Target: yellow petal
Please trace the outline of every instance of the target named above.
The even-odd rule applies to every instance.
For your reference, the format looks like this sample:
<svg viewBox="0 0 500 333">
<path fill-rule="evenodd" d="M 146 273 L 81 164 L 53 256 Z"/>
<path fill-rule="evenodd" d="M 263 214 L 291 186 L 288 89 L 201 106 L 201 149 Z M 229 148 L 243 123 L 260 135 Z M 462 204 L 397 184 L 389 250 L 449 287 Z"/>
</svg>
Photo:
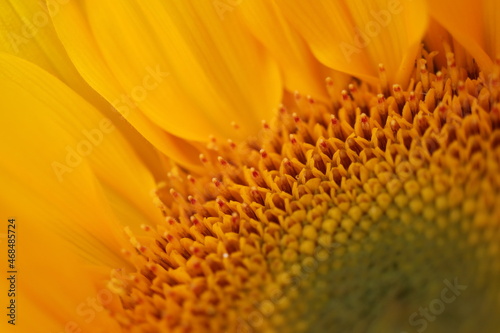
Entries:
<svg viewBox="0 0 500 333">
<path fill-rule="evenodd" d="M 140 112 L 130 112 L 131 109 L 128 103 L 127 94 L 123 93 L 118 83 L 106 67 L 98 53 L 90 52 L 83 57 L 79 54 L 80 50 L 71 50 L 70 48 L 69 53 L 74 52 L 78 64 L 84 66 L 95 69 L 96 78 L 83 73 L 85 78 L 90 80 L 88 84 L 99 91 L 103 91 L 109 96 L 114 96 L 109 101 L 108 105 L 101 104 L 100 111 L 106 116 L 114 120 L 118 118 L 113 114 L 116 110 L 126 115 L 127 120 L 149 141 L 155 144 L 156 147 L 179 162 L 189 166 L 193 165 L 192 153 L 186 155 L 179 152 L 179 140 L 165 132 L 153 123 Z M 71 29 L 63 27 L 61 32 L 59 32 L 62 36 L 70 39 L 70 41 L 77 37 L 79 38 L 81 45 L 92 50 L 96 50 L 97 46 L 90 32 L 87 22 L 79 14 L 80 6 L 67 1 L 64 5 L 64 10 L 70 16 L 67 20 L 65 15 L 59 15 L 54 16 L 55 21 L 61 25 L 68 24 Z M 127 126 L 118 122 L 117 126 L 128 135 L 131 135 L 130 130 Z M 190 147 L 185 151 L 192 152 L 193 148 L 186 143 L 182 147 Z M 137 149 L 140 153 L 144 152 L 144 147 L 139 146 Z M 133 141 L 135 146 L 139 139 Z M 75 30 L 74 25 L 80 26 Z M 74 36 L 77 32 L 79 36 Z"/>
<path fill-rule="evenodd" d="M 56 181 L 62 184 L 71 183 L 75 174 L 87 168 L 100 183 L 92 185 L 106 187 L 106 193 L 113 192 L 118 196 L 125 198 L 129 206 L 141 213 L 142 221 L 137 221 L 131 217 L 122 223 L 129 225 L 139 225 L 146 220 L 158 222 L 161 217 L 150 196 L 150 191 L 155 188 L 154 180 L 148 169 L 142 164 L 127 141 L 111 122 L 57 79 L 29 63 L 10 56 L 1 56 L 1 79 L 2 91 L 7 92 L 1 101 L 2 109 L 7 110 L 2 124 L 8 124 L 6 137 L 12 136 L 11 146 L 2 147 L 6 154 L 13 155 L 16 160 L 8 171 L 11 176 L 19 177 L 21 184 L 43 185 L 44 181 L 50 182 L 40 187 L 40 194 L 51 188 L 51 182 Z M 50 174 L 40 179 L 30 171 L 37 164 Z M 41 164 L 40 159 L 49 153 L 45 164 Z M 23 149 L 31 153 L 21 153 Z M 40 137 L 35 140 L 34 133 Z M 44 130 L 37 127 L 44 125 Z M 41 134 L 47 130 L 49 134 Z"/>
<path fill-rule="evenodd" d="M 34 63 L 56 76 L 83 96 L 92 101 L 97 98 L 95 94 L 83 80 L 72 63 L 62 45 L 52 24 L 51 17 L 58 15 L 65 9 L 65 1 L 48 0 L 47 4 L 43 1 L 22 1 L 8 0 L 0 2 L 0 51 L 15 55 Z"/>
<path fill-rule="evenodd" d="M 372 82 L 376 82 L 378 63 L 384 63 L 390 81 L 406 82 L 413 67 L 414 60 L 427 24 L 427 18 L 424 1 L 379 0 L 368 2 L 359 0 L 347 1 L 328 1 L 324 0 L 312 2 L 300 1 L 291 2 L 280 0 L 276 0 L 279 6 L 289 21 L 302 35 L 310 45 L 313 52 L 322 63 L 334 69 L 346 72 Z"/>
<path fill-rule="evenodd" d="M 156 131 L 146 122 L 151 121 L 171 134 L 186 139 L 205 141 L 210 134 L 236 138 L 242 138 L 259 128 L 261 119 L 269 117 L 270 113 L 280 100 L 282 88 L 277 67 L 260 45 L 234 16 L 218 17 L 220 13 L 211 1 L 202 1 L 194 5 L 183 2 L 150 1 L 146 4 L 135 4 L 116 1 L 105 2 L 90 0 L 81 5 L 71 1 L 62 13 L 53 18 L 56 29 L 71 58 L 86 80 L 111 103 L 115 105 L 137 129 L 148 138 L 153 136 L 155 145 L 161 140 L 159 133 L 149 134 L 144 131 Z M 233 121 L 239 124 L 240 130 L 235 132 L 229 124 Z M 138 105 L 127 103 L 126 96 Z"/>
<path fill-rule="evenodd" d="M 308 46 L 301 37 L 288 23 L 283 15 L 274 2 L 264 1 L 247 1 L 242 3 L 236 14 L 241 14 L 253 33 L 269 50 L 278 63 L 284 79 L 284 83 L 287 89 L 292 92 L 297 91 L 305 95 L 310 95 L 317 99 L 328 100 L 328 94 L 325 87 L 325 69 L 323 65 L 319 63 L 312 54 Z M 344 76 L 343 81 L 347 81 L 348 76 Z"/>
<path fill-rule="evenodd" d="M 50 18 L 58 15 L 65 10 L 66 1 L 50 0 L 46 2 L 42 1 L 26 1 L 22 2 L 9 0 L 0 3 L 0 51 L 15 55 L 36 64 L 60 79 L 80 95 L 96 106 L 103 115 L 114 120 L 117 127 L 128 136 L 133 136 L 132 143 L 139 155 L 145 156 L 148 149 L 142 137 L 138 134 L 134 133 L 131 127 L 125 121 L 116 121 L 121 118 L 114 109 L 85 82 L 73 65 L 59 39 Z M 190 161 L 185 161 L 184 155 L 174 157 L 179 161 L 188 165 Z"/>
<path fill-rule="evenodd" d="M 484 3 L 483 15 L 483 19 L 485 38 L 485 49 L 487 53 L 494 60 L 500 59 L 500 2 L 493 0 L 485 0 Z"/>
<path fill-rule="evenodd" d="M 469 51 L 479 65 L 484 70 L 488 70 L 493 65 L 492 58 L 498 57 L 499 33 L 499 20 L 498 7 L 495 12 L 495 6 L 498 6 L 496 1 L 471 2 L 466 0 L 460 0 L 456 1 L 428 1 L 429 10 L 432 17 L 451 33 L 454 38 Z"/>
<path fill-rule="evenodd" d="M 100 222 L 103 228 L 107 217 L 99 214 L 100 208 L 87 211 L 80 201 L 95 201 L 86 194 L 75 195 L 75 189 L 57 187 L 54 183 L 50 193 L 44 193 L 46 199 L 35 191 L 31 191 L 28 187 L 23 187 L 2 170 L 0 179 L 4 188 L 8 188 L 10 193 L 4 190 L 0 197 L 2 211 L 8 213 L 8 218 L 16 218 L 12 225 L 16 225 L 16 259 L 13 263 L 15 271 L 16 293 L 15 297 L 9 297 L 6 292 L 1 294 L 0 299 L 6 306 L 13 298 L 17 306 L 16 327 L 6 323 L 8 319 L 0 321 L 1 332 L 11 332 L 13 328 L 23 332 L 64 332 L 67 327 L 75 326 L 88 332 L 117 332 L 116 327 L 105 311 L 93 311 L 88 302 L 100 298 L 105 303 L 115 301 L 110 293 L 106 292 L 102 283 L 97 287 L 98 282 L 108 278 L 112 268 L 126 267 L 124 263 L 116 259 L 108 260 L 109 253 L 91 246 L 88 250 L 94 256 L 100 256 L 103 261 L 110 264 L 104 275 L 96 276 L 86 268 L 87 262 L 74 247 L 87 245 L 74 238 L 65 239 L 66 235 L 60 229 L 56 232 L 52 226 L 60 221 L 76 222 Z M 50 202 L 50 198 L 65 197 L 64 206 L 56 206 Z M 0 281 L 0 287 L 4 290 L 10 289 L 10 282 L 5 278 Z M 7 249 L 6 236 L 0 240 L 3 249 Z M 71 208 L 82 206 L 76 212 L 71 212 Z M 7 230 L 7 220 L 3 224 Z M 91 235 L 85 235 L 91 240 Z M 85 316 L 80 315 L 85 312 Z"/>
<path fill-rule="evenodd" d="M 131 158 L 123 147 L 113 145 L 122 141 L 117 132 L 104 133 L 103 127 L 96 127 L 103 131 L 102 142 L 94 146 L 92 152 L 78 163 L 76 156 L 73 165 L 66 165 L 71 171 L 58 176 L 54 168 L 54 162 L 67 163 L 67 147 L 82 150 L 84 140 L 93 141 L 82 132 L 96 129 L 88 125 L 99 124 L 103 119 L 99 113 L 54 77 L 27 62 L 11 56 L 0 55 L 0 88 L 4 93 L 0 102 L 2 110 L 0 125 L 1 153 L 4 158 L 0 167 L 0 180 L 5 190 L 0 193 L 1 210 L 5 213 L 5 218 L 15 218 L 17 260 L 14 268 L 18 269 L 17 280 L 18 328 L 24 332 L 60 332 L 76 326 L 86 331 L 99 332 L 116 332 L 117 328 L 103 310 L 97 311 L 87 302 L 97 298 L 111 302 L 114 297 L 96 286 L 109 277 L 111 268 L 127 267 L 118 252 L 123 245 L 119 239 L 120 227 L 107 203 L 98 177 L 106 177 L 109 181 L 108 185 L 117 193 L 133 191 L 140 197 L 141 191 L 133 179 L 121 178 L 122 183 L 130 184 L 119 186 L 111 173 L 132 178 L 132 173 L 136 173 L 136 179 L 148 181 L 138 162 Z M 83 265 L 98 265 L 107 273 L 96 276 Z M 109 168 L 113 159 L 115 167 L 107 173 L 99 168 Z M 2 293 L 2 305 L 9 301 L 7 293 Z M 131 200 L 131 206 L 148 202 Z M 0 286 L 6 291 L 4 278 Z M 94 134 L 95 141 L 100 139 Z"/>
</svg>

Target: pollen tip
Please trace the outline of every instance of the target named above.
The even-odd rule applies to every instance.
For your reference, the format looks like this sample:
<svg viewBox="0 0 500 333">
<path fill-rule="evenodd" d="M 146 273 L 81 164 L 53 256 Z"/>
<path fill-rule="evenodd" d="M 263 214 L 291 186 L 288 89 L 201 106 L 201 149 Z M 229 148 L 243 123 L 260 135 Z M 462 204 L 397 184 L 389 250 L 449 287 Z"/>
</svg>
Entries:
<svg viewBox="0 0 500 333">
<path fill-rule="evenodd" d="M 251 169 L 250 167 L 250 171 L 252 175 L 254 178 L 258 178 L 260 176 L 259 172 L 252 167 Z"/>
<path fill-rule="evenodd" d="M 231 221 L 234 223 L 238 223 L 239 221 L 239 215 L 235 212 L 234 211 L 231 215 Z"/>
<path fill-rule="evenodd" d="M 198 220 L 195 216 L 191 216 L 190 219 L 190 221 L 194 224 L 192 225 L 199 226 L 200 224 L 199 218 Z"/>
<path fill-rule="evenodd" d="M 202 266 L 200 261 L 198 260 L 196 260 L 193 264 L 192 268 L 193 267 L 195 269 L 200 269 Z M 194 285 L 193 288 L 195 288 Z"/>
<path fill-rule="evenodd" d="M 409 101 L 415 101 L 416 99 L 415 92 L 411 91 L 409 94 Z"/>
<path fill-rule="evenodd" d="M 233 120 L 230 124 L 233 128 L 237 130 L 238 129 L 241 127 L 234 121 Z"/>
<path fill-rule="evenodd" d="M 396 130 L 398 127 L 399 126 L 396 120 L 392 119 L 390 123 L 391 129 Z"/>
<path fill-rule="evenodd" d="M 448 67 L 453 68 L 457 67 L 456 66 L 454 54 L 451 52 L 447 52 L 446 56 L 447 62 Z"/>
<path fill-rule="evenodd" d="M 347 91 L 346 90 L 342 90 L 341 92 L 341 96 L 343 101 L 347 101 L 349 100 L 349 96 Z"/>
<path fill-rule="evenodd" d="M 267 152 L 263 149 L 259 149 L 261 150 L 259 151 L 262 158 L 267 158 L 268 156 Z"/>
<path fill-rule="evenodd" d="M 282 104 L 281 103 L 279 107 L 279 111 L 282 115 L 283 114 L 287 113 L 287 111 L 286 107 Z"/>
<path fill-rule="evenodd" d="M 465 85 L 463 81 L 459 81 L 458 84 L 458 89 L 460 92 L 464 92 L 465 90 Z"/>
<path fill-rule="evenodd" d="M 196 180 L 192 175 L 188 174 L 187 176 L 187 180 L 193 184 L 197 183 L 196 182 Z"/>
<path fill-rule="evenodd" d="M 145 224 L 141 224 L 141 229 L 147 232 L 151 231 L 151 227 L 150 226 Z"/>
<path fill-rule="evenodd" d="M 152 263 L 148 263 L 146 266 L 150 271 L 156 274 L 158 271 L 158 267 L 156 265 Z"/>
<path fill-rule="evenodd" d="M 385 96 L 382 94 L 378 94 L 377 96 L 378 102 L 379 104 L 383 104 L 385 101 Z"/>
<path fill-rule="evenodd" d="M 197 202 L 197 200 L 191 195 L 188 196 L 188 201 L 193 205 L 195 205 Z"/>
<path fill-rule="evenodd" d="M 206 158 L 204 154 L 200 154 L 199 157 L 200 161 L 205 164 L 208 163 L 208 159 Z"/>
<path fill-rule="evenodd" d="M 217 200 L 215 200 L 219 207 L 223 207 L 224 205 L 224 201 L 222 199 L 218 198 L 215 199 Z"/>
<path fill-rule="evenodd" d="M 443 78 L 443 73 L 440 71 L 439 70 L 436 74 L 436 78 L 440 80 L 444 79 Z"/>
<path fill-rule="evenodd" d="M 176 189 L 170 188 L 169 192 L 174 198 L 178 198 L 179 197 L 179 193 L 174 190 Z"/>
<path fill-rule="evenodd" d="M 213 179 L 212 177 L 212 182 L 216 187 L 220 187 L 221 183 L 218 179 L 214 177 Z"/>
<path fill-rule="evenodd" d="M 231 149 L 235 149 L 237 145 L 236 146 L 236 142 L 235 144 L 234 141 L 230 139 L 228 139 L 227 142 Z"/>
<path fill-rule="evenodd" d="M 336 125 L 338 124 L 338 120 L 335 116 L 335 115 L 332 114 L 330 117 L 330 120 L 332 125 Z"/>
<path fill-rule="evenodd" d="M 227 166 L 228 164 L 228 163 L 223 157 L 219 156 L 218 155 L 217 159 L 219 163 L 223 166 Z"/>
</svg>

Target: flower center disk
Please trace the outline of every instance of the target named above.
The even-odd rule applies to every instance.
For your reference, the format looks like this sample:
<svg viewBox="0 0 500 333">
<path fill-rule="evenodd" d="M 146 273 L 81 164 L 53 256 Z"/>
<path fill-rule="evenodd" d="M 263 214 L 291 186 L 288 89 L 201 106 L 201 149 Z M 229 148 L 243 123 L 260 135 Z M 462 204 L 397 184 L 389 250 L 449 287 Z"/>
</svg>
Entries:
<svg viewBox="0 0 500 333">
<path fill-rule="evenodd" d="M 295 104 L 282 107 L 273 123 L 264 123 L 259 135 L 241 144 L 212 142 L 211 152 L 200 157 L 208 173 L 196 179 L 178 168 L 172 171 L 169 180 L 156 191 L 158 204 L 165 214 L 165 223 L 155 226 L 144 226 L 149 235 L 141 240 L 129 232 L 133 250 L 124 253 L 137 269 L 110 282 L 110 288 L 120 296 L 123 309 L 112 312 L 126 332 L 383 332 L 420 329 L 429 332 L 469 332 L 480 323 L 485 332 L 499 324 L 494 311 L 500 304 L 499 282 L 500 164 L 500 83 L 498 66 L 488 78 L 481 73 L 470 77 L 452 61 L 438 73 L 430 72 L 421 58 L 413 82 L 407 90 L 397 85 L 378 94 L 364 84 L 352 84 L 339 95 L 334 93 L 331 80 L 326 81 L 332 100 L 326 104 L 296 95 Z"/>
</svg>

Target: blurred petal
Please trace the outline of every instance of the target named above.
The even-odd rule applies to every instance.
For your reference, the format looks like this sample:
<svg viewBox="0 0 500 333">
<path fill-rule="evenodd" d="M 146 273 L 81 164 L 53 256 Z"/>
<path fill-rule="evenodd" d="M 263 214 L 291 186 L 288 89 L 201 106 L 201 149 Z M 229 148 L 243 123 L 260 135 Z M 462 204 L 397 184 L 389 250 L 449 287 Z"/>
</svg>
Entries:
<svg viewBox="0 0 500 333">
<path fill-rule="evenodd" d="M 117 177 L 130 175 L 133 171 L 146 186 L 145 171 L 131 158 L 126 156 L 127 150 L 122 147 L 111 147 L 123 138 L 117 138 L 118 132 L 103 133 L 102 142 L 97 144 L 90 155 L 78 161 L 77 152 L 70 158 L 74 164 L 67 165 L 68 149 L 83 150 L 85 139 L 93 142 L 83 131 L 88 130 L 96 141 L 99 137 L 90 125 L 94 125 L 103 119 L 99 113 L 55 78 L 31 64 L 14 57 L 0 55 L 0 88 L 4 93 L 0 102 L 0 107 L 6 111 L 1 114 L 1 154 L 5 157 L 0 168 L 0 178 L 5 190 L 0 193 L 1 211 L 16 219 L 17 245 L 19 318 L 23 312 L 30 315 L 30 320 L 19 320 L 19 329 L 24 332 L 61 332 L 75 326 L 82 330 L 96 332 L 116 332 L 118 328 L 110 320 L 104 311 L 93 311 L 90 315 L 88 300 L 98 298 L 101 289 L 95 289 L 99 282 L 109 277 L 111 268 L 120 268 L 128 265 L 118 256 L 123 244 L 119 242 L 120 227 L 106 201 L 95 173 L 102 177 L 109 178 L 109 188 L 119 193 L 132 191 L 140 198 L 142 191 L 133 180 L 126 178 L 128 185 L 116 184 Z M 96 276 L 83 265 L 101 266 L 108 274 Z M 63 169 L 72 169 L 66 174 L 58 174 L 54 168 L 54 162 L 59 162 Z M 148 201 L 131 200 L 132 205 L 141 205 Z M 106 302 L 113 302 L 112 294 L 101 291 L 107 295 Z M 111 166 L 111 159 L 116 163 L 110 171 L 99 169 Z M 2 293 L 2 301 L 8 294 Z M 111 172 L 118 176 L 113 178 Z"/>
<path fill-rule="evenodd" d="M 325 87 L 325 70 L 324 65 L 320 64 L 312 54 L 308 46 L 301 37 L 288 23 L 283 15 L 274 2 L 266 1 L 247 1 L 241 4 L 241 13 L 252 31 L 257 37 L 270 51 L 277 61 L 284 78 L 284 82 L 287 89 L 292 92 L 299 91 L 303 94 L 312 96 L 318 99 L 328 100 L 328 94 Z M 342 80 L 347 82 L 349 76 L 345 75 Z M 337 83 L 343 75 L 339 73 Z"/>
<path fill-rule="evenodd" d="M 282 90 L 279 73 L 275 64 L 263 51 L 261 47 L 234 15 L 219 16 L 211 1 L 201 1 L 194 5 L 183 2 L 173 2 L 151 1 L 146 4 L 135 4 L 116 1 L 104 2 L 89 0 L 81 4 L 70 2 L 62 13 L 54 18 L 54 23 L 61 39 L 74 63 L 87 81 L 123 114 L 142 133 L 156 145 L 162 147 L 161 129 L 181 138 L 204 142 L 210 134 L 227 137 L 242 138 L 259 128 L 261 119 L 270 117 L 272 109 L 279 103 Z M 230 127 L 233 120 L 242 128 L 237 132 Z"/>
<path fill-rule="evenodd" d="M 33 65 L 14 57 L 0 56 L 0 75 L 2 91 L 7 92 L 1 101 L 2 109 L 10 111 L 2 115 L 2 125 L 7 127 L 2 133 L 9 142 L 16 142 L 15 145 L 2 147 L 4 155 L 10 156 L 7 172 L 10 177 L 18 178 L 21 186 L 37 185 L 41 196 L 49 189 L 53 189 L 53 182 L 58 182 L 62 185 L 73 181 L 73 177 L 82 169 L 88 169 L 108 191 L 127 199 L 127 209 L 134 209 L 143 218 L 139 221 L 132 216 L 122 222 L 127 225 L 137 226 L 146 221 L 158 221 L 161 215 L 150 197 L 150 191 L 156 187 L 150 173 L 136 156 L 134 151 L 113 124 L 90 105 L 56 79 Z M 102 226 L 86 222 L 81 228 L 96 228 L 91 231 L 100 236 Z M 63 196 L 60 203 L 53 201 L 53 205 L 65 207 Z M 37 175 L 32 169 L 48 173 L 43 177 Z M 79 185 L 74 183 L 74 189 L 79 190 Z M 96 181 L 87 180 L 90 186 Z M 91 204 L 88 209 L 93 209 Z"/>
<path fill-rule="evenodd" d="M 292 3 L 281 0 L 275 0 L 289 21 L 302 35 L 311 47 L 313 52 L 322 63 L 334 69 L 348 73 L 374 83 L 378 75 L 377 71 L 379 63 L 384 63 L 390 81 L 406 82 L 413 68 L 414 60 L 427 25 L 427 17 L 424 1 L 416 1 L 380 0 L 369 2 L 360 0 L 346 1 L 332 1 L 320 0 L 313 3 L 304 1 L 296 1 Z"/>
<path fill-rule="evenodd" d="M 481 3 L 464 0 L 452 1 L 444 0 L 446 1 L 428 1 L 429 10 L 432 17 L 451 33 L 454 38 L 467 49 L 482 69 L 487 70 L 493 65 L 492 59 L 498 55 L 498 38 L 499 16 L 498 9 L 495 11 L 497 1 L 493 0 Z"/>
<path fill-rule="evenodd" d="M 81 95 L 91 101 L 95 98 L 95 93 L 83 80 L 70 60 L 59 39 L 51 21 L 51 16 L 59 15 L 65 5 L 62 1 L 48 0 L 47 4 L 43 1 L 22 1 L 9 0 L 0 2 L 0 51 L 15 55 L 36 64 L 42 68 L 56 76 Z"/>
<path fill-rule="evenodd" d="M 131 141 L 138 154 L 146 160 L 150 159 L 151 149 L 142 137 L 138 134 L 124 121 L 119 121 L 122 117 L 100 96 L 84 81 L 73 65 L 59 39 L 50 18 L 60 14 L 65 8 L 67 2 L 58 0 L 38 1 L 9 1 L 0 2 L 0 51 L 15 55 L 36 64 L 57 77 L 92 104 L 105 116 L 113 120 L 120 131 L 129 137 L 134 137 Z"/>
<path fill-rule="evenodd" d="M 75 190 L 72 185 L 85 183 L 87 179 L 84 171 L 75 176 L 75 182 L 70 182 L 64 187 L 52 181 L 51 190 L 40 193 L 40 186 L 29 187 L 20 185 L 17 178 L 11 177 L 2 167 L 0 179 L 5 190 L 0 195 L 0 206 L 3 211 L 15 218 L 17 239 L 16 245 L 17 293 L 16 298 L 18 319 L 15 327 L 21 332 L 64 332 L 66 328 L 75 325 L 79 328 L 90 332 L 117 332 L 116 323 L 112 322 L 105 311 L 94 312 L 87 317 L 89 308 L 87 300 L 99 297 L 99 292 L 103 287 L 102 281 L 110 276 L 111 269 L 127 267 L 125 263 L 115 257 L 89 233 L 82 234 L 81 238 L 87 238 L 89 243 L 74 237 L 63 229 L 55 226 L 64 221 L 68 224 L 99 223 L 103 231 L 107 230 L 105 221 L 109 221 L 109 216 L 100 204 L 84 186 L 80 187 L 81 192 Z M 99 265 L 105 266 L 107 273 L 97 276 L 87 269 L 89 262 L 89 255 L 99 259 Z M 2 320 L 0 327 L 1 332 L 9 332 L 13 327 Z M 116 301 L 109 292 L 102 291 L 100 296 L 109 296 L 105 302 Z M 36 176 L 54 179 L 45 173 L 34 171 Z M 7 293 L 2 293 L 1 299 L 3 304 L 8 304 Z M 79 247 L 87 247 L 87 254 L 79 252 Z M 8 290 L 3 278 L 0 286 L 4 290 Z M 107 237 L 107 246 L 112 246 L 112 237 Z M 82 306 L 87 312 L 86 316 L 81 316 Z M 96 265 L 96 258 L 89 263 Z M 3 238 L 0 242 L 5 247 Z"/>
<path fill-rule="evenodd" d="M 500 3 L 496 0 L 484 0 L 483 20 L 485 28 L 485 47 L 486 51 L 490 56 L 493 60 L 500 59 Z"/>
</svg>

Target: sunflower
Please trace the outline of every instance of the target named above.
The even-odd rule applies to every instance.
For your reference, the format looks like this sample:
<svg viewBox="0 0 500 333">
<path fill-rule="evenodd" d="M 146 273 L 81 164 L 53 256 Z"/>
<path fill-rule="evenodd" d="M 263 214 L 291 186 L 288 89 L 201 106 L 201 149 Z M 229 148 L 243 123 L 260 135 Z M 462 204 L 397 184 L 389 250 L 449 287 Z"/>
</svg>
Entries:
<svg viewBox="0 0 500 333">
<path fill-rule="evenodd" d="M 2 306 L 8 306 L 2 325 L 19 332 L 495 332 L 499 328 L 500 116 L 500 9 L 497 2 L 393 0 L 309 1 L 218 0 L 204 1 L 87 1 L 49 0 L 38 2 L 2 2 L 0 49 L 2 180 L 2 253 L 12 254 L 2 284 Z"/>
</svg>

